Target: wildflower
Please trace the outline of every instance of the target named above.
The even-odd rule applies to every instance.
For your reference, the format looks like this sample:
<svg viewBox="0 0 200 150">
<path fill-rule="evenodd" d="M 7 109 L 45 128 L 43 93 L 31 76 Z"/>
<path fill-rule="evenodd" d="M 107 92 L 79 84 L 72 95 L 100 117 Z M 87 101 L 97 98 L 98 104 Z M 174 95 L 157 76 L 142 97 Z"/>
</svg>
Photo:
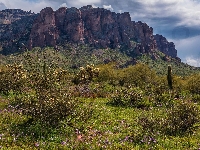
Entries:
<svg viewBox="0 0 200 150">
<path fill-rule="evenodd" d="M 77 128 L 75 132 L 76 134 L 80 134 L 80 132 Z"/>
<path fill-rule="evenodd" d="M 61 143 L 62 145 L 66 145 L 66 141 L 62 141 Z"/>
<path fill-rule="evenodd" d="M 39 143 L 37 141 L 35 144 L 36 147 L 39 147 Z"/>
<path fill-rule="evenodd" d="M 77 140 L 79 141 L 83 141 L 83 136 L 81 135 L 77 135 Z"/>
<path fill-rule="evenodd" d="M 127 135 L 124 140 L 125 141 L 127 141 L 129 138 Z"/>
</svg>

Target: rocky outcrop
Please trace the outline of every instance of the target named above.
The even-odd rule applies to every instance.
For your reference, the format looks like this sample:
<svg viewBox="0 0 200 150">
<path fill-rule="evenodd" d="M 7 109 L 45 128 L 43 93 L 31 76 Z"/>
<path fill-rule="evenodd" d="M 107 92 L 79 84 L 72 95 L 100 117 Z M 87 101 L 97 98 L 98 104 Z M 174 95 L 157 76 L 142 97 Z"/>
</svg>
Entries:
<svg viewBox="0 0 200 150">
<path fill-rule="evenodd" d="M 7 21 L 8 19 L 10 23 L 4 24 L 4 22 L 1 22 L 0 25 L 0 46 L 3 49 L 0 53 L 5 54 L 7 54 L 19 52 L 26 49 L 27 48 L 23 46 L 26 45 L 28 45 L 28 41 L 31 29 L 34 21 L 37 15 L 38 14 L 31 13 L 30 11 L 28 12 L 18 9 L 5 9 L 7 10 L 0 11 L 1 17 L 0 17 L 2 20 L 6 18 L 6 14 L 11 17 L 7 17 Z"/>
<path fill-rule="evenodd" d="M 146 24 L 141 22 L 135 22 L 131 21 L 130 14 L 126 12 L 121 14 L 117 14 L 108 10 L 100 8 L 92 8 L 92 6 L 86 6 L 79 9 L 75 8 L 60 8 L 55 12 L 50 8 L 46 8 L 41 11 L 32 28 L 29 41 L 30 42 L 29 49 L 36 46 L 43 47 L 48 46 L 52 46 L 56 47 L 57 44 L 61 43 L 63 40 L 68 42 L 80 44 L 81 43 L 89 44 L 91 46 L 103 48 L 117 48 L 124 44 L 127 48 L 131 48 L 131 40 L 137 41 L 138 43 L 136 50 L 139 53 L 148 52 L 155 48 L 156 44 L 153 37 L 153 29 Z"/>
<path fill-rule="evenodd" d="M 23 17 L 26 16 L 30 16 L 35 14 L 30 12 L 32 11 L 24 11 L 20 9 L 6 9 L 1 11 L 0 12 L 0 24 L 10 24 L 15 21 L 18 20 L 19 20 Z"/>
<path fill-rule="evenodd" d="M 42 10 L 38 16 L 35 20 L 33 25 L 31 31 L 29 38 L 29 49 L 31 49 L 33 47 L 39 47 L 54 46 L 56 45 L 56 41 L 58 38 L 58 33 L 57 28 L 55 22 L 55 13 L 52 8 L 48 8 L 50 7 L 47 8 Z"/>
<path fill-rule="evenodd" d="M 155 41 L 156 39 L 157 47 L 158 49 L 165 54 L 174 58 L 178 57 L 177 56 L 177 49 L 176 51 L 175 46 L 173 42 L 168 42 L 166 38 L 161 35 L 157 34 L 155 36 L 154 34 Z"/>
<path fill-rule="evenodd" d="M 38 15 L 30 12 L 26 12 L 21 10 L 12 10 L 0 11 L 0 18 L 4 19 L 0 24 L 0 43 L 3 48 L 2 53 L 18 52 L 27 48 L 31 49 L 35 47 L 44 47 L 48 46 L 55 47 L 64 43 L 85 44 L 98 48 L 117 48 L 122 51 L 131 56 L 139 55 L 143 53 L 153 53 L 155 49 L 158 49 L 167 55 L 173 57 L 177 57 L 177 52 L 173 43 L 168 42 L 165 38 L 159 35 L 153 35 L 153 28 L 148 26 L 146 23 L 132 21 L 129 12 L 119 13 L 115 13 L 102 8 L 94 8 L 89 5 L 78 9 L 74 7 L 70 8 L 62 7 L 55 11 L 49 7 L 44 8 Z M 6 18 L 11 18 L 5 23 L 5 12 L 9 12 Z"/>
</svg>

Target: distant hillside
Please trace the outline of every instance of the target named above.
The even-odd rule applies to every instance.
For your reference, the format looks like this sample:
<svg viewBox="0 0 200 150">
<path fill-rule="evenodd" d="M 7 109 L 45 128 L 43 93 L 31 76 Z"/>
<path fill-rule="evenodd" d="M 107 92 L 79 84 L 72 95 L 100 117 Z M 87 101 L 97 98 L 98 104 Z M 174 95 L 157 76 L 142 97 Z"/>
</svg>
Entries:
<svg viewBox="0 0 200 150">
<path fill-rule="evenodd" d="M 63 47 L 59 47 L 59 51 L 53 48 L 49 47 L 42 49 L 38 47 L 31 49 L 33 50 L 17 54 L 17 53 L 9 55 L 0 55 L 0 64 L 11 64 L 15 63 L 19 64 L 23 63 L 26 68 L 32 64 L 39 63 L 40 65 L 45 62 L 45 63 L 50 65 L 53 64 L 64 69 L 66 69 L 70 72 L 77 72 L 79 69 L 79 67 L 84 67 L 89 64 L 93 64 L 96 66 L 110 63 L 114 64 L 116 68 L 125 68 L 131 65 L 134 65 L 138 63 L 142 63 L 146 64 L 159 75 L 167 75 L 167 69 L 168 65 L 172 65 L 173 75 L 182 76 L 182 77 L 187 76 L 193 74 L 200 73 L 200 68 L 195 67 L 182 63 L 178 60 L 174 58 L 168 57 L 163 53 L 157 50 L 152 55 L 148 54 L 144 54 L 134 58 L 131 57 L 122 52 L 118 49 L 99 49 L 92 47 L 83 45 L 81 46 L 70 45 L 70 44 Z"/>
</svg>

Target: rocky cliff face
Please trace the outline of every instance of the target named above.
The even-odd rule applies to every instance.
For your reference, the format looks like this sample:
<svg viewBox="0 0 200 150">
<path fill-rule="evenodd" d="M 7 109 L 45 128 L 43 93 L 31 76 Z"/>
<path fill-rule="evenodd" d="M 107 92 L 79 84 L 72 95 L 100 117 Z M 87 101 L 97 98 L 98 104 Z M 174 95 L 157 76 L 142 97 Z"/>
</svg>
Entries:
<svg viewBox="0 0 200 150">
<path fill-rule="evenodd" d="M 30 49 L 36 46 L 44 47 L 47 46 L 52 46 L 56 47 L 62 40 L 74 43 L 83 43 L 88 44 L 91 46 L 103 48 L 116 48 L 124 45 L 129 48 L 131 47 L 131 41 L 135 41 L 139 44 L 136 47 L 136 51 L 141 53 L 148 52 L 152 50 L 156 47 L 156 43 L 153 36 L 153 29 L 146 24 L 141 22 L 135 22 L 131 21 L 130 14 L 126 12 L 121 14 L 117 14 L 108 10 L 100 8 L 92 8 L 92 6 L 86 6 L 79 9 L 75 8 L 60 8 L 55 12 L 50 8 L 46 8 L 42 10 L 37 18 L 34 23 L 31 32 L 29 42 L 29 47 Z"/>
<path fill-rule="evenodd" d="M 43 9 L 35 20 L 33 24 L 29 38 L 29 48 L 36 47 L 56 46 L 56 40 L 57 40 L 59 36 L 58 35 L 57 28 L 55 24 L 55 13 L 52 8 L 45 8 L 47 9 Z"/>
<path fill-rule="evenodd" d="M 168 55 L 173 57 L 177 57 L 175 47 L 167 41 L 163 42 L 157 36 L 153 36 L 153 28 L 149 27 L 146 23 L 138 22 L 131 21 L 130 13 L 126 12 L 121 14 L 112 12 L 108 10 L 101 8 L 92 8 L 92 6 L 85 6 L 79 9 L 73 7 L 71 8 L 61 8 L 56 11 L 49 7 L 45 8 L 38 14 L 34 14 L 30 13 L 26 14 L 24 18 L 16 20 L 12 23 L 7 25 L 8 30 L 4 30 L 0 39 L 4 49 L 9 48 L 13 49 L 13 51 L 17 51 L 21 42 L 30 49 L 34 47 L 43 47 L 50 46 L 55 48 L 63 43 L 87 44 L 88 45 L 99 48 L 119 48 L 130 49 L 135 52 L 133 54 L 149 53 L 153 51 L 157 48 Z M 21 27 L 20 32 L 16 30 L 13 31 L 14 26 Z M 24 24 L 18 25 L 23 20 Z M 167 48 L 169 49 L 167 52 Z"/>
<path fill-rule="evenodd" d="M 155 36 L 154 34 L 155 41 L 156 39 L 157 47 L 158 49 L 165 54 L 174 58 L 177 57 L 177 49 L 176 51 L 175 46 L 173 42 L 168 42 L 166 38 L 161 35 L 157 34 Z"/>
<path fill-rule="evenodd" d="M 30 10 L 29 12 L 18 9 L 5 9 L 7 10 L 0 11 L 0 49 L 3 51 L 0 51 L 3 54 L 8 54 L 18 52 L 20 51 L 23 44 L 28 44 L 27 42 L 29 38 L 30 32 L 34 21 L 37 15 L 33 13 L 32 14 Z"/>
</svg>

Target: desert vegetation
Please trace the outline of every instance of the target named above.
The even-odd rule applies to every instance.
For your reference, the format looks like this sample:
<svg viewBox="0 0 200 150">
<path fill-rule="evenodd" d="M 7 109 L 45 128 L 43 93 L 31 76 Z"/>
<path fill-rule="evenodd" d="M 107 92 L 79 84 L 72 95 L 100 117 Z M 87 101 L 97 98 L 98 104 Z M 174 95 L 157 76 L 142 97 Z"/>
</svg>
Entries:
<svg viewBox="0 0 200 150">
<path fill-rule="evenodd" d="M 176 65 L 177 62 L 165 62 L 161 60 L 153 61 L 147 56 L 140 56 L 134 65 L 126 66 L 125 62 L 131 59 L 119 53 L 113 53 L 108 50 L 95 51 L 90 59 L 84 54 L 76 54 L 72 49 L 69 57 L 69 51 L 62 53 L 49 48 L 43 50 L 37 49 L 20 54 L 7 56 L 3 58 L 0 67 L 0 148 L 5 149 L 200 149 L 200 144 L 199 140 L 200 134 L 199 122 L 200 92 L 200 74 L 199 70 L 182 64 Z M 105 56 L 98 58 L 100 52 Z"/>
</svg>

